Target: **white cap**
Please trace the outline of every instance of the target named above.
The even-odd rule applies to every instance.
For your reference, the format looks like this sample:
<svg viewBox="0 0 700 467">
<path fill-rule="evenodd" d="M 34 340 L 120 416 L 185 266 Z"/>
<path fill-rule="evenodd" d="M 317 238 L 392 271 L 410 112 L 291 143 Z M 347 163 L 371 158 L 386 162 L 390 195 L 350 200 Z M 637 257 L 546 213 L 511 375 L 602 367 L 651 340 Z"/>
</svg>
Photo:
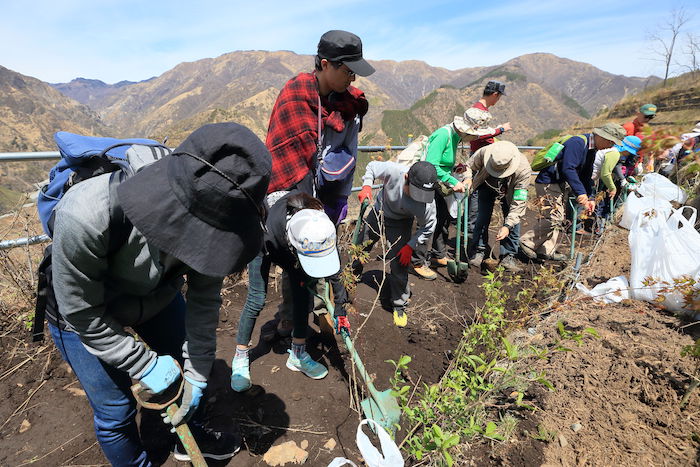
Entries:
<svg viewBox="0 0 700 467">
<path fill-rule="evenodd" d="M 323 211 L 311 209 L 303 209 L 294 214 L 287 224 L 287 236 L 290 243 L 295 249 L 301 265 L 305 273 L 314 278 L 325 278 L 337 273 L 340 269 L 340 261 L 336 246 L 336 227 Z"/>
</svg>

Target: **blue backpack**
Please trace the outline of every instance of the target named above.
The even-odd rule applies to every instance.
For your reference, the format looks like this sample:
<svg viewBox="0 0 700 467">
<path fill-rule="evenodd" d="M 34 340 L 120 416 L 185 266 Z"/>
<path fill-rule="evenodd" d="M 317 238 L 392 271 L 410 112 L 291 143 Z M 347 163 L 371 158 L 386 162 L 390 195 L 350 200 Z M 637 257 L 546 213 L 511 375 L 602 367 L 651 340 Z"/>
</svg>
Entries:
<svg viewBox="0 0 700 467">
<path fill-rule="evenodd" d="M 51 170 L 49 174 L 49 183 L 40 190 L 37 202 L 37 209 L 43 228 L 47 235 L 53 237 L 53 224 L 54 210 L 57 204 L 70 187 L 86 179 L 105 173 L 114 172 L 120 170 L 127 176 L 133 175 L 134 171 L 131 166 L 127 154 L 128 149 L 150 151 L 152 155 L 151 159 L 156 160 L 172 152 L 169 148 L 153 140 L 147 139 L 119 139 L 107 137 L 98 137 L 84 136 L 62 131 L 56 133 L 54 137 L 61 155 L 61 159 Z"/>
</svg>

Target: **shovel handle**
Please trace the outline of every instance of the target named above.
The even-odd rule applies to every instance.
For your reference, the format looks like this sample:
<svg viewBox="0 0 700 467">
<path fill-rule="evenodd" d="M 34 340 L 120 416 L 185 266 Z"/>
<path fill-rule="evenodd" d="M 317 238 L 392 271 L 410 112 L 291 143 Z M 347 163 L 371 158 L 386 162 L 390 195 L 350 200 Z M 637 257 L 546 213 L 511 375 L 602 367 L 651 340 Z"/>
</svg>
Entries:
<svg viewBox="0 0 700 467">
<path fill-rule="evenodd" d="M 357 245 L 359 240 L 359 236 L 361 231 L 361 226 L 362 228 L 364 214 L 369 204 L 369 200 L 364 199 L 361 204 L 360 211 L 355 227 L 352 238 L 352 244 Z"/>
<path fill-rule="evenodd" d="M 183 423 L 174 428 L 182 444 L 190 458 L 190 461 L 194 467 L 207 467 L 207 464 L 187 424 Z M 178 409 L 177 405 L 173 403 L 167 407 L 166 412 L 171 418 L 174 416 Z"/>
<path fill-rule="evenodd" d="M 367 372 L 353 344 L 347 331 L 343 329 L 341 332 L 345 345 L 350 353 L 351 354 L 351 358 L 368 388 L 372 396 L 375 400 L 379 400 L 379 394 L 372 382 L 370 377 Z"/>
</svg>

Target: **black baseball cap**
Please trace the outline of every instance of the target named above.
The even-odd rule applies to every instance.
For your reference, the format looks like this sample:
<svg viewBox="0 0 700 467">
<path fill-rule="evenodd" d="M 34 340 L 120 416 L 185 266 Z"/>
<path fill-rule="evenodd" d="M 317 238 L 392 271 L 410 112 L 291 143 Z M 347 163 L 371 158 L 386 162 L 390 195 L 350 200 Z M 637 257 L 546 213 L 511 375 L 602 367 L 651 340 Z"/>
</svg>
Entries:
<svg viewBox="0 0 700 467">
<path fill-rule="evenodd" d="M 409 193 L 410 197 L 416 201 L 424 203 L 429 203 L 433 201 L 434 197 L 435 189 L 437 182 L 437 175 L 435 166 L 427 161 L 420 161 L 413 164 L 408 171 Z"/>
<path fill-rule="evenodd" d="M 357 75 L 365 77 L 370 75 L 376 71 L 368 62 L 363 59 L 362 52 L 362 42 L 358 36 L 350 32 L 339 30 L 331 30 L 322 35 L 318 45 L 318 50 L 317 54 L 320 58 L 329 60 L 335 62 L 341 62 L 347 65 L 349 69 Z"/>
<path fill-rule="evenodd" d="M 489 93 L 493 93 L 497 92 L 503 95 L 507 95 L 505 93 L 505 84 L 498 81 L 489 81 L 486 85 L 484 91 L 484 93 L 489 92 Z"/>
</svg>

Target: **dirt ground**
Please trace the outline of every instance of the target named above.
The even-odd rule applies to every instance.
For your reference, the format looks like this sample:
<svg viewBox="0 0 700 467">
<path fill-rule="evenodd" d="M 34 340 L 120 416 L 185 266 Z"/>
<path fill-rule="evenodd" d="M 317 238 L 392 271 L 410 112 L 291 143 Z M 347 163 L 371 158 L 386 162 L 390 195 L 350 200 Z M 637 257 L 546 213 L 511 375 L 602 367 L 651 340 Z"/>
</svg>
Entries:
<svg viewBox="0 0 700 467">
<path fill-rule="evenodd" d="M 493 458 L 506 465 L 529 465 L 518 461 L 518 454 L 527 455 L 539 447 L 544 453 L 541 464 L 549 466 L 598 465 L 634 466 L 647 465 L 698 465 L 700 461 L 700 445 L 695 434 L 700 432 L 700 395 L 694 391 L 685 409 L 680 409 L 680 402 L 695 371 L 694 364 L 686 357 L 681 357 L 681 349 L 698 337 L 699 325 L 685 322 L 648 303 L 628 300 L 616 305 L 602 305 L 574 292 L 564 304 L 538 322 L 531 323 L 530 332 L 519 331 L 513 338 L 520 346 L 539 345 L 561 339 L 556 323 L 563 322 L 566 330 L 577 333 L 592 327 L 600 338 L 586 333 L 580 346 L 570 340 L 565 342 L 570 351 L 552 352 L 549 358 L 536 360 L 532 371 L 544 371 L 556 390 L 536 389 L 533 403 L 539 410 L 517 430 L 517 435 L 508 443 L 494 447 Z M 590 287 L 617 275 L 629 275 L 628 231 L 612 226 L 605 235 L 591 262 L 582 268 L 581 281 Z M 551 440 L 533 440 L 532 435 L 540 427 L 551 435 Z"/>
<path fill-rule="evenodd" d="M 531 403 L 540 409 L 533 413 L 524 411 L 517 429 L 507 442 L 476 442 L 455 458 L 458 465 L 698 465 L 698 445 L 690 436 L 700 432 L 700 397 L 696 393 L 683 411 L 678 406 L 693 369 L 690 361 L 680 357 L 680 347 L 693 342 L 687 333 L 695 328 L 651 307 L 638 302 L 604 306 L 572 295 L 563 305 L 528 325 L 533 329 L 517 333 L 512 340 L 523 346 L 557 340 L 556 323 L 561 319 L 572 332 L 592 326 L 601 338 L 586 336 L 581 346 L 569 342 L 571 351 L 552 352 L 548 359 L 535 361 L 533 371 L 544 371 L 557 390 L 534 389 Z M 342 345 L 315 332 L 309 343 L 310 353 L 330 368 L 325 380 L 313 381 L 285 368 L 287 341 L 267 343 L 259 339 L 262 327 L 273 325 L 280 298 L 274 285 L 254 333 L 251 370 L 254 387 L 244 394 L 234 393 L 229 387 L 230 361 L 234 352 L 236 328 L 246 293 L 243 281 L 226 287 L 218 335 L 217 357 L 208 390 L 206 416 L 211 427 L 241 431 L 245 442 L 243 450 L 229 461 L 216 464 L 234 466 L 264 466 L 263 455 L 271 447 L 291 440 L 308 452 L 307 466 L 326 466 L 336 456 L 346 457 L 361 465 L 354 437 L 359 418 L 347 386 L 353 368 Z M 9 320 L 7 313 L 0 322 L 0 348 L 5 356 L 0 363 L 0 466 L 54 466 L 103 465 L 107 463 L 95 441 L 89 406 L 81 388 L 48 339 L 41 344 L 29 344 L 28 332 Z M 355 296 L 356 314 L 350 315 L 358 350 L 379 391 L 388 388 L 393 367 L 384 361 L 406 355 L 413 357 L 407 375 L 412 383 L 435 383 L 442 375 L 474 307 L 482 303 L 481 277 L 473 268 L 466 284 L 451 284 L 442 268 L 438 280 L 429 283 L 410 275 L 414 293 L 406 329 L 395 328 L 390 313 L 373 304 L 382 263 L 369 263 Z M 615 275 L 628 274 L 627 232 L 613 227 L 606 234 L 590 263 L 582 268 L 580 280 L 590 287 Z M 155 414 L 144 411 L 141 436 L 156 459 L 168 466 L 179 465 L 169 455 L 170 438 Z M 532 438 L 540 427 L 555 435 L 551 442 Z M 528 274 L 537 270 L 538 266 L 528 265 Z M 584 238 L 590 247 L 598 239 Z M 582 425 L 578 431 L 571 430 L 574 423 Z"/>
</svg>

